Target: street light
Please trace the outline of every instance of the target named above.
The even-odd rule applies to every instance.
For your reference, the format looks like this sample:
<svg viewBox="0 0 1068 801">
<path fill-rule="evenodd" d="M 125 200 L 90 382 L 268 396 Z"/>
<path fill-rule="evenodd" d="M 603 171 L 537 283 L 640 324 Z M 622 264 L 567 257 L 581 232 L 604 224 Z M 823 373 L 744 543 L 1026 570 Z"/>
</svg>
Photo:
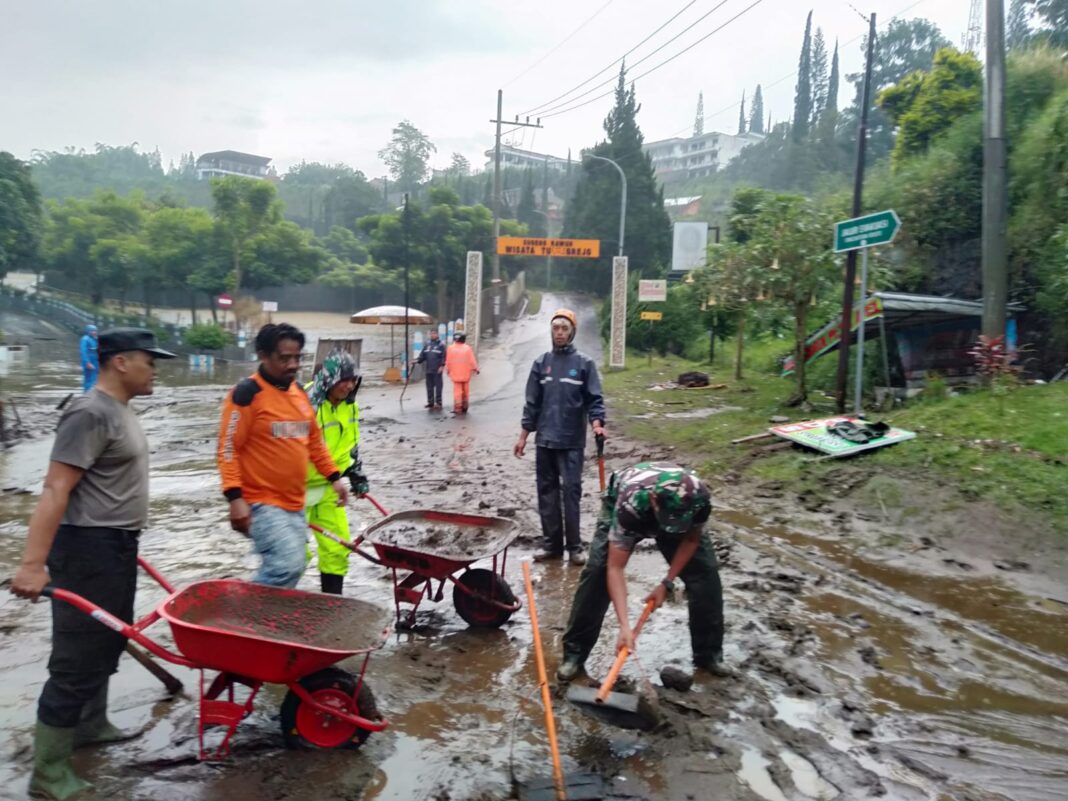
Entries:
<svg viewBox="0 0 1068 801">
<path fill-rule="evenodd" d="M 621 203 L 619 234 L 619 250 L 618 255 L 623 257 L 624 247 L 625 221 L 627 194 L 627 183 L 625 173 L 618 163 L 611 159 L 593 154 L 585 153 L 584 158 L 594 159 L 606 162 L 612 165 L 619 173 L 622 182 Z"/>
</svg>

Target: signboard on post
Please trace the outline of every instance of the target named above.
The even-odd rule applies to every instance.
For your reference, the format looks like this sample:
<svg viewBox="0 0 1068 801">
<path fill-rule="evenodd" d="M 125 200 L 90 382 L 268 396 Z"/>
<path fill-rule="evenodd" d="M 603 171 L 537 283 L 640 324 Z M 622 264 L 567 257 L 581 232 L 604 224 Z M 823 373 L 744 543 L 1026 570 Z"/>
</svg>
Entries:
<svg viewBox="0 0 1068 801">
<path fill-rule="evenodd" d="M 625 367 L 627 299 L 628 269 L 628 259 L 624 256 L 615 256 L 612 262 L 612 300 L 610 334 L 609 366 L 617 368 Z"/>
<path fill-rule="evenodd" d="M 640 280 L 638 288 L 638 298 L 639 302 L 662 302 L 667 300 L 667 280 Z"/>
<path fill-rule="evenodd" d="M 268 313 L 278 312 L 278 303 L 271 301 L 263 301 L 262 306 L 262 311 Z"/>
<path fill-rule="evenodd" d="M 644 321 L 660 321 L 663 317 L 663 313 L 661 312 L 644 311 L 640 313 L 640 319 Z"/>
<path fill-rule="evenodd" d="M 233 300 L 231 296 L 225 293 L 219 295 L 216 300 L 217 306 L 221 309 L 227 309 L 231 308 L 233 304 Z"/>
<path fill-rule="evenodd" d="M 477 352 L 479 344 L 481 300 L 483 269 L 483 254 L 479 251 L 468 251 L 466 263 L 466 278 L 464 302 L 464 330 L 467 334 L 468 344 Z"/>
<path fill-rule="evenodd" d="M 497 237 L 497 255 L 583 258 L 600 258 L 600 240 L 514 237 Z"/>
<path fill-rule="evenodd" d="M 704 222 L 675 222 L 673 229 L 672 272 L 686 272 L 706 266 L 707 262 L 708 232 L 708 224 Z"/>
<path fill-rule="evenodd" d="M 839 253 L 891 243 L 902 225 L 895 211 L 887 210 L 835 223 L 835 252 Z"/>
</svg>

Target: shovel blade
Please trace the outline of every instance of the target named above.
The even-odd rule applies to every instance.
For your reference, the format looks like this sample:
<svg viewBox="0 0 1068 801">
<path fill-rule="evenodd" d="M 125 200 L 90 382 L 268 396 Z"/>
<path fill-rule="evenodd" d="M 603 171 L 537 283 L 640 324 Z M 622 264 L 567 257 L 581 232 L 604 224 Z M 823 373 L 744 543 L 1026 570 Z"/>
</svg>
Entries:
<svg viewBox="0 0 1068 801">
<path fill-rule="evenodd" d="M 564 775 L 565 790 L 568 801 L 597 801 L 604 798 L 603 779 L 594 773 L 578 773 Z M 546 778 L 536 778 L 520 784 L 519 791 L 520 801 L 557 801 L 555 782 L 552 777 Z"/>
<path fill-rule="evenodd" d="M 583 713 L 606 724 L 625 729 L 652 730 L 659 722 L 659 712 L 654 702 L 644 696 L 625 693 L 610 692 L 603 703 L 596 702 L 597 688 L 587 687 L 571 687 L 567 694 L 567 700 Z"/>
</svg>

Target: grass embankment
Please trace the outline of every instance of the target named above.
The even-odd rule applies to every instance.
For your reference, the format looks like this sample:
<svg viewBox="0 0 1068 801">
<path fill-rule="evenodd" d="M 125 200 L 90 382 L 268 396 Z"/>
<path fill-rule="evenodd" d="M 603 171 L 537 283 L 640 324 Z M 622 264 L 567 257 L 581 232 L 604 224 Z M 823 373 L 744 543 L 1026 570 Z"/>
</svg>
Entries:
<svg viewBox="0 0 1068 801">
<path fill-rule="evenodd" d="M 542 303 L 542 292 L 530 290 L 527 292 L 528 300 L 528 305 L 526 313 L 530 315 L 535 315 L 539 313 Z"/>
<path fill-rule="evenodd" d="M 925 482 L 955 488 L 961 502 L 980 498 L 1010 513 L 1047 520 L 1056 530 L 1068 534 L 1068 382 L 1015 387 L 1000 395 L 988 390 L 973 390 L 954 397 L 914 401 L 885 415 L 869 412 L 868 419 L 880 419 L 917 433 L 917 439 L 847 459 L 815 461 L 811 452 L 793 448 L 755 455 L 748 445 L 732 445 L 730 440 L 765 431 L 774 415 L 800 420 L 834 415 L 833 402 L 819 393 L 811 393 L 812 410 L 806 412 L 781 405 L 791 393 L 792 383 L 773 372 L 774 356 L 784 350 L 781 343 L 759 343 L 748 348 L 743 380 L 735 380 L 726 354 L 712 366 L 675 357 L 655 357 L 650 368 L 644 354 L 630 354 L 627 370 L 606 373 L 605 384 L 611 412 L 630 436 L 667 445 L 704 457 L 698 468 L 710 476 L 732 474 L 755 482 L 779 482 L 785 491 L 825 493 L 829 485 L 858 484 L 857 493 L 874 496 L 868 500 L 910 511 L 909 482 Z M 723 389 L 651 390 L 652 383 L 673 380 L 687 369 L 709 372 L 713 384 L 726 383 Z M 711 407 L 724 409 L 703 418 L 665 416 L 688 412 L 696 414 Z"/>
</svg>

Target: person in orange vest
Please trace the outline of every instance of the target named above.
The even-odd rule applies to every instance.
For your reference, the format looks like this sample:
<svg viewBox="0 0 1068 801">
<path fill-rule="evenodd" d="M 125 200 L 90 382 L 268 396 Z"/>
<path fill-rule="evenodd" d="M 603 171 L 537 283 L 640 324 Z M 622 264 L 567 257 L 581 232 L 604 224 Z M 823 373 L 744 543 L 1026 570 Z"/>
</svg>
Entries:
<svg viewBox="0 0 1068 801">
<path fill-rule="evenodd" d="M 454 343 L 448 347 L 446 354 L 445 369 L 453 383 L 454 407 L 454 414 L 466 414 L 469 406 L 469 385 L 472 374 L 480 374 L 476 357 L 472 348 L 466 344 L 466 334 L 458 331 L 454 336 Z"/>
</svg>

